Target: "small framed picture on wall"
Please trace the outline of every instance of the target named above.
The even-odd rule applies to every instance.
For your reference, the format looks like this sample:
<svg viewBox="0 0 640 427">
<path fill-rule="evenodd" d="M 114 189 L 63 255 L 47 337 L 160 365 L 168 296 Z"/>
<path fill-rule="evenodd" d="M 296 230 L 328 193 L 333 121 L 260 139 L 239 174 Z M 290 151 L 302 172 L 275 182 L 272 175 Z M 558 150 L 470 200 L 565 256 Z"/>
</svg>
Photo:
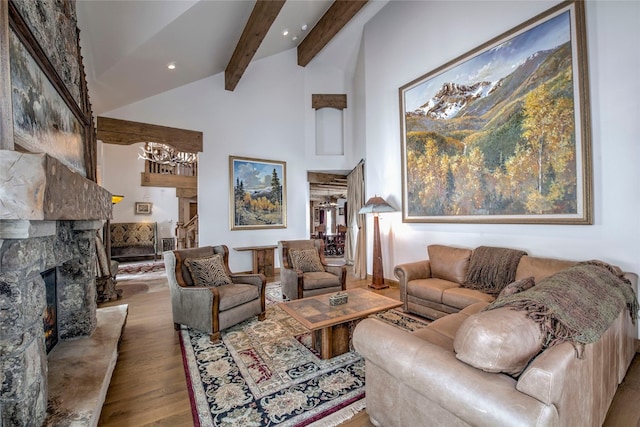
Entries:
<svg viewBox="0 0 640 427">
<path fill-rule="evenodd" d="M 152 205 L 154 205 L 150 202 L 136 202 L 135 205 L 135 214 L 143 214 L 148 215 L 152 213 Z"/>
</svg>

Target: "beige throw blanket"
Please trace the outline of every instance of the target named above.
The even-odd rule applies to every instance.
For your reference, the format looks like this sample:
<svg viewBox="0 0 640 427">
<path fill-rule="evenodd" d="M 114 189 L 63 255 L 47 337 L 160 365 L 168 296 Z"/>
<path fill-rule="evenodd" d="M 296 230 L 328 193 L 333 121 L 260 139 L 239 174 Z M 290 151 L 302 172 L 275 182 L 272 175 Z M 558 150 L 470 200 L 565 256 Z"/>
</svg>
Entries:
<svg viewBox="0 0 640 427">
<path fill-rule="evenodd" d="M 465 280 L 462 286 L 466 288 L 475 289 L 494 296 L 498 295 L 504 287 L 515 280 L 516 271 L 521 257 L 526 254 L 526 252 L 514 249 L 494 247 L 480 246 L 473 251 Z"/>
<path fill-rule="evenodd" d="M 586 261 L 566 269 L 544 279 L 529 290 L 496 300 L 484 309 L 487 310 L 505 306 L 526 311 L 529 317 L 538 323 L 546 337 L 546 347 L 567 341 L 580 345 L 596 342 L 617 317 L 622 309 L 626 306 L 635 324 L 638 312 L 638 301 L 629 281 L 624 276 L 620 269 L 600 261 Z M 581 346 L 577 346 L 578 354 L 580 356 Z"/>
</svg>

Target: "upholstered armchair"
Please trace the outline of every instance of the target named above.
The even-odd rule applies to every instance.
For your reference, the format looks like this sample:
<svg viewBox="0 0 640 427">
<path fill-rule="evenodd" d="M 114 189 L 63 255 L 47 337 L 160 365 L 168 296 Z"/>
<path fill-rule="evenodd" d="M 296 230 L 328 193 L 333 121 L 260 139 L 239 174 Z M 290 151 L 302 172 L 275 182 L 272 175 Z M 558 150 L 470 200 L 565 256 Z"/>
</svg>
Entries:
<svg viewBox="0 0 640 427">
<path fill-rule="evenodd" d="M 221 245 L 164 252 L 164 259 L 171 295 L 174 328 L 178 330 L 183 325 L 209 333 L 212 342 L 218 341 L 222 330 L 256 315 L 263 321 L 265 317 L 265 293 L 266 277 L 261 274 L 235 274 L 230 271 L 228 265 L 229 250 L 227 246 Z"/>
<path fill-rule="evenodd" d="M 292 300 L 303 298 L 316 295 L 346 290 L 346 266 L 333 266 L 327 265 L 324 255 L 324 241 L 320 239 L 278 241 L 278 251 L 280 262 L 280 277 L 284 296 Z"/>
</svg>

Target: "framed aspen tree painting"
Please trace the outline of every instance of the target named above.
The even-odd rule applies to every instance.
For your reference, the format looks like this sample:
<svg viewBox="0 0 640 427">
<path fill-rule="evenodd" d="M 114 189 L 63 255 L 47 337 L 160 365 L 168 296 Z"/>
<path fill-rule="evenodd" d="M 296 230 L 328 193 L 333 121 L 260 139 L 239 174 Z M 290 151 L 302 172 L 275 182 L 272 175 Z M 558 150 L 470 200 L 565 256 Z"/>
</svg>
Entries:
<svg viewBox="0 0 640 427">
<path fill-rule="evenodd" d="M 230 156 L 229 162 L 230 176 L 230 208 L 231 230 L 238 230 L 276 228 L 286 228 L 286 162 L 247 158 Z"/>
<path fill-rule="evenodd" d="M 577 1 L 562 3 L 400 88 L 403 198 L 403 221 L 410 222 L 543 223 L 592 224 L 591 146 L 584 5 Z"/>
</svg>

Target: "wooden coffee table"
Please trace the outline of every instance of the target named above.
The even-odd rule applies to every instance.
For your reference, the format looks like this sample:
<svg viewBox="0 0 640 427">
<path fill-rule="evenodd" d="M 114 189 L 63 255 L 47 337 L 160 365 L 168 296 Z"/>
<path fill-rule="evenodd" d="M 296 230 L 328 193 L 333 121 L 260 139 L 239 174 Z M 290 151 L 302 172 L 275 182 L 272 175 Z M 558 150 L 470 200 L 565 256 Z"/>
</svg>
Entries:
<svg viewBox="0 0 640 427">
<path fill-rule="evenodd" d="M 358 321 L 372 314 L 401 306 L 402 302 L 375 293 L 364 289 L 355 289 L 344 292 L 348 293 L 348 303 L 335 306 L 330 305 L 329 299 L 334 293 L 326 294 L 280 303 L 281 308 L 311 331 L 313 347 L 320 354 L 322 359 L 328 359 L 349 351 L 349 344 L 350 332 Z"/>
</svg>

